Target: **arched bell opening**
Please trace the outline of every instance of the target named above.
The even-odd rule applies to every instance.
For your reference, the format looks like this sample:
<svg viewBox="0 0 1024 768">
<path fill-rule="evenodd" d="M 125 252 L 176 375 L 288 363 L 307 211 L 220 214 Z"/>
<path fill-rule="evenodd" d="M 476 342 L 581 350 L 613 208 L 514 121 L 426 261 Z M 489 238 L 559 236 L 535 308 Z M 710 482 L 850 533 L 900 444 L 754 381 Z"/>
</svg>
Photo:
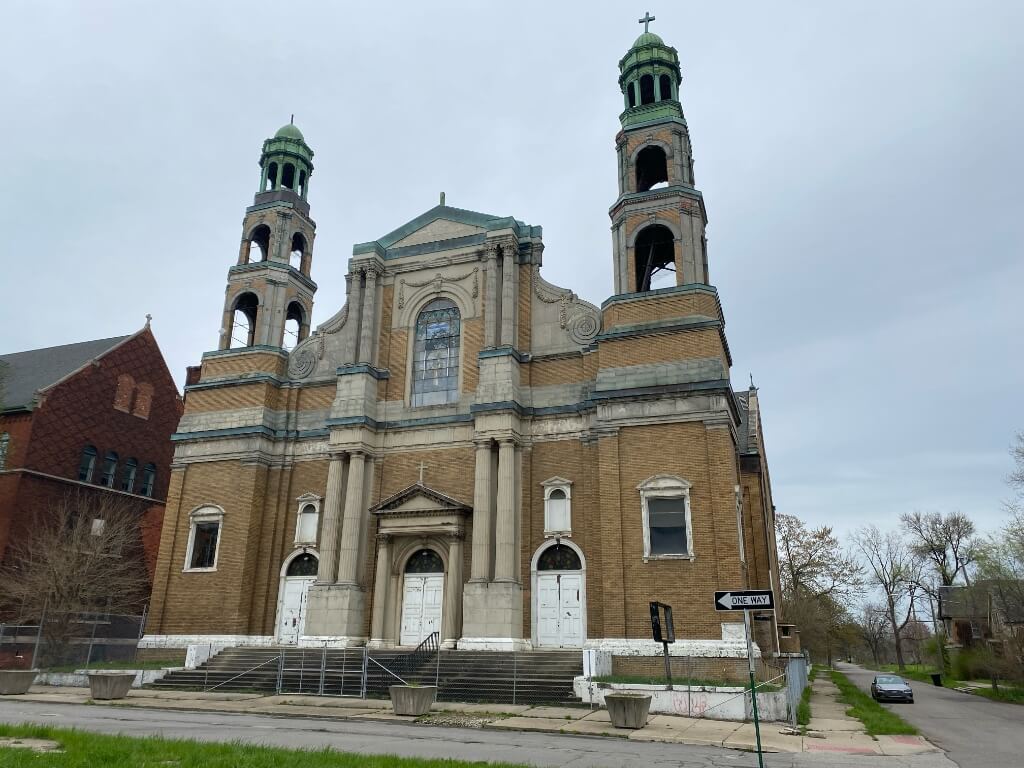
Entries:
<svg viewBox="0 0 1024 768">
<path fill-rule="evenodd" d="M 254 293 L 244 292 L 237 297 L 232 307 L 232 319 L 230 331 L 230 348 L 241 348 L 255 346 L 256 327 L 259 305 L 259 299 Z"/>
<path fill-rule="evenodd" d="M 262 224 L 255 228 L 249 236 L 245 259 L 243 263 L 256 263 L 265 261 L 269 258 L 270 250 L 271 231 L 268 225 Z"/>
<path fill-rule="evenodd" d="M 642 230 L 637 237 L 634 246 L 635 292 L 643 292 L 676 285 L 674 236 L 670 229 L 662 225 L 651 225 Z"/>
<path fill-rule="evenodd" d="M 643 192 L 656 187 L 667 186 L 668 176 L 668 167 L 666 153 L 662 147 L 655 145 L 650 145 L 642 149 L 638 154 L 635 162 L 636 192 Z"/>
</svg>

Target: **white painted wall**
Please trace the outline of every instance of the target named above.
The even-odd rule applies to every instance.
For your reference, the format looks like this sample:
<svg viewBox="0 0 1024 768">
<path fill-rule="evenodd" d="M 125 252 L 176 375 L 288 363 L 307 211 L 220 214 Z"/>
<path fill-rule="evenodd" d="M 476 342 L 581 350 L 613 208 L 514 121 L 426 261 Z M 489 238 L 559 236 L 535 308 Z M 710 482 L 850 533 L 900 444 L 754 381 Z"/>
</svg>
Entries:
<svg viewBox="0 0 1024 768">
<path fill-rule="evenodd" d="M 619 691 L 648 694 L 652 696 L 650 712 L 656 714 L 669 714 L 718 720 L 741 721 L 752 720 L 750 697 L 742 687 L 694 687 L 689 690 L 680 685 L 670 692 L 665 685 L 649 685 L 590 682 L 583 676 L 574 678 L 574 692 L 587 704 L 592 702 L 604 707 L 604 694 Z M 786 691 L 761 693 L 757 696 L 759 719 L 763 721 L 789 721 Z"/>
</svg>

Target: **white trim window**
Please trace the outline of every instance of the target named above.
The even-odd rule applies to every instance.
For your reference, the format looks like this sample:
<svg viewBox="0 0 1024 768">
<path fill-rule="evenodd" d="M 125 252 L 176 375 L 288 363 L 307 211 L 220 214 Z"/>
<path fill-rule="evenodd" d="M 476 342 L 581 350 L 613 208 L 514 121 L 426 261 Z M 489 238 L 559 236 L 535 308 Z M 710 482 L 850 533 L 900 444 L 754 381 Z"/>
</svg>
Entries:
<svg viewBox="0 0 1024 768">
<path fill-rule="evenodd" d="M 552 536 L 571 535 L 571 481 L 557 476 L 541 483 L 544 490 L 544 528 L 545 536 Z"/>
<path fill-rule="evenodd" d="M 294 542 L 295 546 L 308 545 L 315 545 L 317 541 L 321 498 L 312 494 L 305 494 L 297 498 L 298 508 Z"/>
<path fill-rule="evenodd" d="M 208 572 L 216 570 L 223 523 L 224 511 L 220 507 L 209 505 L 195 509 L 190 515 L 190 530 L 184 572 Z"/>
<path fill-rule="evenodd" d="M 637 486 L 640 493 L 643 519 L 644 560 L 657 559 L 694 559 L 693 547 L 690 496 L 691 484 L 683 478 L 672 475 L 655 475 Z"/>
</svg>

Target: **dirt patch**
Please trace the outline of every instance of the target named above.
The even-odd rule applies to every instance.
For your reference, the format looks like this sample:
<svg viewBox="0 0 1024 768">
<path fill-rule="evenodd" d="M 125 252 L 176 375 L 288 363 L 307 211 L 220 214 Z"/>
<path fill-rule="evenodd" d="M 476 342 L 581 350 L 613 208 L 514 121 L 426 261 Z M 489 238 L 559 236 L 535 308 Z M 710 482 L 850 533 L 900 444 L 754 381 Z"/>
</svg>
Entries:
<svg viewBox="0 0 1024 768">
<path fill-rule="evenodd" d="M 18 738 L 0 737 L 0 749 L 5 748 L 13 748 L 26 749 L 35 752 L 45 753 L 52 752 L 63 752 L 62 745 L 58 742 L 51 740 L 27 738 Z"/>
</svg>

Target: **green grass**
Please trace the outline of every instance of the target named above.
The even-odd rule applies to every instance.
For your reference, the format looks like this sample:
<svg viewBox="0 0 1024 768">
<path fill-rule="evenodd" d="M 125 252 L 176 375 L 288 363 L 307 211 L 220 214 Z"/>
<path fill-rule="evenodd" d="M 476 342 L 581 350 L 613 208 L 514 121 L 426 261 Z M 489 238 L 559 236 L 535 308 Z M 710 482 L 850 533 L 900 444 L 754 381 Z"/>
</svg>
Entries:
<svg viewBox="0 0 1024 768">
<path fill-rule="evenodd" d="M 148 660 L 144 661 L 111 661 L 93 662 L 87 666 L 83 664 L 47 667 L 43 671 L 52 672 L 74 672 L 80 669 L 101 670 L 121 669 L 144 670 L 161 669 L 165 667 L 180 667 L 184 664 L 175 660 Z"/>
<path fill-rule="evenodd" d="M 931 675 L 937 673 L 942 674 L 936 669 L 928 665 L 907 664 L 902 672 L 899 670 L 898 665 L 892 664 L 877 665 L 878 671 L 899 675 L 905 678 L 929 684 L 932 684 Z M 946 684 L 945 676 L 943 676 L 943 683 Z"/>
<path fill-rule="evenodd" d="M 22 725 L 18 726 L 0 725 L 0 736 L 49 739 L 61 743 L 64 753 L 37 753 L 21 748 L 0 748 L 0 763 L 6 768 L 90 768 L 97 766 L 116 766 L 176 768 L 308 768 L 527 768 L 521 765 L 458 761 L 446 759 L 423 759 L 341 753 L 328 750 L 302 751 L 238 744 L 218 744 L 156 738 L 138 738 L 92 734 L 81 731 Z"/>
<path fill-rule="evenodd" d="M 904 720 L 897 714 L 883 707 L 862 691 L 843 674 L 834 670 L 829 673 L 833 682 L 840 690 L 840 701 L 851 706 L 845 713 L 863 722 L 868 735 L 916 735 L 919 731 Z"/>
<path fill-rule="evenodd" d="M 807 726 L 811 718 L 811 712 L 810 701 L 812 693 L 812 688 L 809 684 L 803 691 L 797 710 L 797 723 L 802 726 Z"/>
<path fill-rule="evenodd" d="M 1024 688 L 1010 687 L 1000 684 L 998 690 L 987 688 L 971 688 L 971 694 L 982 696 L 992 700 L 1024 705 Z"/>
<path fill-rule="evenodd" d="M 667 685 L 667 679 L 663 676 L 620 675 L 593 676 L 593 682 L 606 683 L 656 685 Z M 697 678 L 679 678 L 673 677 L 672 683 L 675 688 L 685 687 L 689 685 L 695 687 L 744 687 L 750 684 L 746 681 L 731 681 Z M 771 684 L 758 684 L 758 692 L 775 692 L 782 690 L 779 686 Z"/>
</svg>

